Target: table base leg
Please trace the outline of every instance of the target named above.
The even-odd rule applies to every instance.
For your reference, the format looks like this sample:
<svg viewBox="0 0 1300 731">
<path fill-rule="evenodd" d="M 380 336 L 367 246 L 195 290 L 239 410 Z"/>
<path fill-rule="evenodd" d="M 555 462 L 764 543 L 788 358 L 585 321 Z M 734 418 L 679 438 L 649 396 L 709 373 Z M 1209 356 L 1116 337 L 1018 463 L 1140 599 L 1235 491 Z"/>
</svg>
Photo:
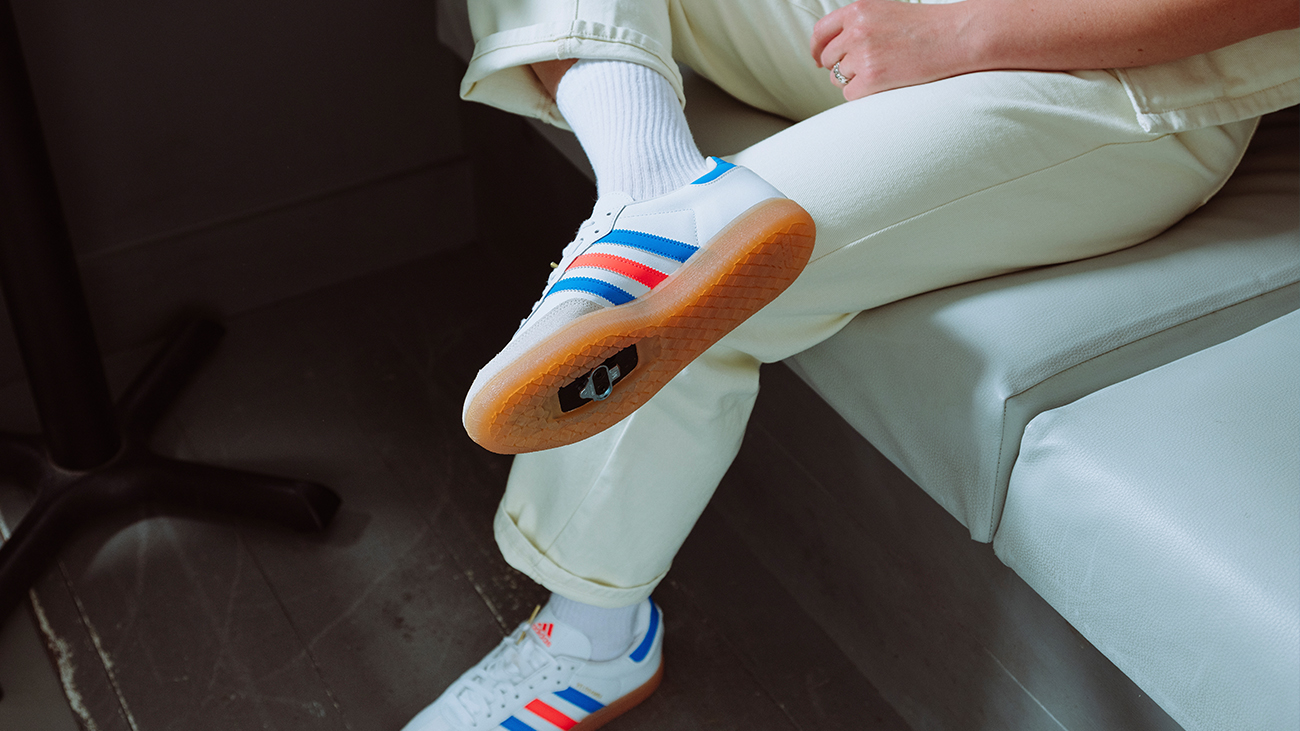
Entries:
<svg viewBox="0 0 1300 731">
<path fill-rule="evenodd" d="M 322 531 L 340 506 L 340 498 L 329 488 L 318 484 L 168 458 L 150 452 L 144 443 L 150 430 L 222 333 L 220 326 L 206 321 L 190 325 L 145 368 L 117 403 L 124 447 L 106 464 L 80 473 L 61 469 L 50 461 L 38 437 L 0 433 L 0 478 L 25 484 L 37 490 L 37 498 L 0 549 L 0 621 L 21 602 L 27 590 L 52 562 L 63 545 L 86 523 L 102 515 L 151 502 L 164 510 L 208 512 L 266 521 L 302 531 Z"/>
</svg>

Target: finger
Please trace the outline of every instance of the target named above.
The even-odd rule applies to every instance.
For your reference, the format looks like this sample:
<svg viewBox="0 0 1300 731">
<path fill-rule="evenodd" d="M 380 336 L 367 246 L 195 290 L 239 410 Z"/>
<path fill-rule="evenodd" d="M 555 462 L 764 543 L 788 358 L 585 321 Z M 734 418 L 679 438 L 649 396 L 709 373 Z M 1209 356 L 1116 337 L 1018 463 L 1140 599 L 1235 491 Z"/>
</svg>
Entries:
<svg viewBox="0 0 1300 731">
<path fill-rule="evenodd" d="M 865 76 L 852 75 L 846 72 L 841 68 L 843 74 L 849 78 L 849 83 L 844 85 L 842 92 L 846 101 L 851 101 L 868 96 L 883 90 L 875 85 Z"/>
<path fill-rule="evenodd" d="M 843 28 L 843 13 L 841 8 L 823 17 L 814 25 L 810 47 L 812 56 L 819 66 L 824 66 L 822 62 L 826 45 L 839 35 Z"/>
<path fill-rule="evenodd" d="M 830 69 L 837 61 L 842 63 L 849 50 L 848 46 L 848 40 L 842 32 L 829 41 L 822 50 L 819 60 L 819 65 L 823 68 Z"/>
<path fill-rule="evenodd" d="M 842 93 L 846 101 L 853 101 L 863 97 L 869 95 L 869 91 L 866 90 L 866 84 L 863 82 L 857 82 L 854 78 L 850 78 L 849 83 L 843 86 Z"/>
</svg>

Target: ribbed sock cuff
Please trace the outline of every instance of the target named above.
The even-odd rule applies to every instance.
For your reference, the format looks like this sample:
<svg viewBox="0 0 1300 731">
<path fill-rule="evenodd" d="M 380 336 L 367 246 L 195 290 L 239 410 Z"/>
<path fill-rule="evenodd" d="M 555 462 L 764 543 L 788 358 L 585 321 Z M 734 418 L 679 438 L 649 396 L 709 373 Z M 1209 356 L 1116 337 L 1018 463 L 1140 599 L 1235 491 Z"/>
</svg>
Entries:
<svg viewBox="0 0 1300 731">
<path fill-rule="evenodd" d="M 557 105 L 584 148 L 596 175 L 599 195 L 622 191 L 636 200 L 658 197 L 687 184 L 704 172 L 708 163 L 696 146 L 676 95 L 667 79 L 648 67 L 629 62 L 604 60 L 581 60 L 570 68 L 559 84 L 556 95 Z"/>
<path fill-rule="evenodd" d="M 598 607 L 568 599 L 553 593 L 547 607 L 556 619 L 582 632 L 591 641 L 592 661 L 605 661 L 620 656 L 630 647 L 633 637 L 634 624 L 639 603 L 626 607 L 611 609 Z"/>
</svg>

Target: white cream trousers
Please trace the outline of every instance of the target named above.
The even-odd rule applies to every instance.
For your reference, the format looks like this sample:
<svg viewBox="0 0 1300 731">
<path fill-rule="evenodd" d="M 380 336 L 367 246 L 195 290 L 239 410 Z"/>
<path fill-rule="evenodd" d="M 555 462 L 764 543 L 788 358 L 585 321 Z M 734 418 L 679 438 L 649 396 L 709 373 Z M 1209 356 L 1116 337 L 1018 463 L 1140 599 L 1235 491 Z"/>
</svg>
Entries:
<svg viewBox="0 0 1300 731">
<path fill-rule="evenodd" d="M 808 210 L 818 226 L 812 261 L 792 287 L 693 363 L 636 413 L 603 433 L 569 447 L 517 457 L 495 521 L 496 538 L 508 562 L 555 593 L 608 608 L 629 605 L 652 593 L 737 452 L 758 390 L 760 363 L 781 360 L 833 335 L 860 311 L 933 289 L 1021 269 L 1103 254 L 1147 240 L 1179 220 L 1217 191 L 1237 163 L 1255 127 L 1255 119 L 1172 134 L 1148 133 L 1140 123 L 1124 86 L 1114 72 L 987 72 L 891 91 L 848 103 L 809 55 L 811 26 L 835 4 L 773 0 L 469 1 L 477 49 L 462 90 L 467 98 L 564 124 L 525 64 L 568 57 L 621 59 L 651 66 L 682 89 L 675 60 L 690 66 L 740 100 L 798 123 L 732 157 L 731 161 L 751 168 Z"/>
</svg>

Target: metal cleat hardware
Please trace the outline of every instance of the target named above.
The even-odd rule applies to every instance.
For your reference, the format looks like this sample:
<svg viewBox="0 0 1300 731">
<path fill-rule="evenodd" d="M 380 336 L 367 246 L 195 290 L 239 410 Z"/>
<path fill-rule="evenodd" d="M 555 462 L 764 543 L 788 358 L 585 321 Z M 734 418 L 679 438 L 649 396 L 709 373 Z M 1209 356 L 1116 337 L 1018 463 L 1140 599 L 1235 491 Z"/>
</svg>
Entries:
<svg viewBox="0 0 1300 731">
<path fill-rule="evenodd" d="M 586 385 L 579 394 L 582 398 L 599 401 L 606 399 L 612 394 L 614 382 L 621 376 L 618 366 L 611 368 L 601 365 L 590 373 Z"/>
</svg>

